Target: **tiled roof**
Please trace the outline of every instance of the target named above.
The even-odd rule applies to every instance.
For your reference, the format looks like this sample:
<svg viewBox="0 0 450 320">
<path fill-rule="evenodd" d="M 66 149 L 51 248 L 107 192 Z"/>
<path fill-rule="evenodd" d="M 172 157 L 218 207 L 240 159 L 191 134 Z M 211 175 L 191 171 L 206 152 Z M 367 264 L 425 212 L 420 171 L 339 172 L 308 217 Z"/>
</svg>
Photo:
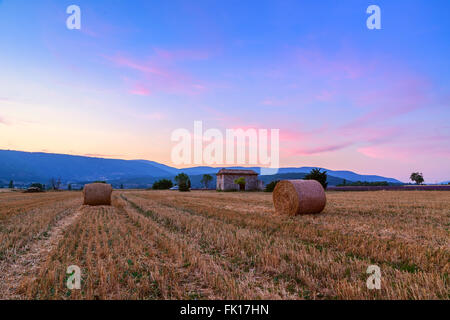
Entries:
<svg viewBox="0 0 450 320">
<path fill-rule="evenodd" d="M 227 174 L 232 175 L 257 175 L 259 174 L 252 170 L 234 169 L 222 169 L 216 174 L 219 175 Z"/>
</svg>

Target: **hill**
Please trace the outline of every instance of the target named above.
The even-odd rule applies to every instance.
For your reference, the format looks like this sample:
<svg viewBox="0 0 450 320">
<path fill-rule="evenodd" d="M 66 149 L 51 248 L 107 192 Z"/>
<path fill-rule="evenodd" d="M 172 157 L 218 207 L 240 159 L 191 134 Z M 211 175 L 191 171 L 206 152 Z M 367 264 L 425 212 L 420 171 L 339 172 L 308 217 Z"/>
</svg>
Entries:
<svg viewBox="0 0 450 320">
<path fill-rule="evenodd" d="M 123 184 L 129 187 L 141 188 L 150 186 L 154 181 L 163 178 L 171 179 L 180 172 L 184 172 L 190 176 L 194 188 L 202 187 L 200 181 L 203 174 L 211 174 L 214 179 L 210 184 L 215 186 L 215 175 L 220 168 L 202 166 L 179 169 L 148 160 L 133 160 L 109 159 L 61 154 L 24 152 L 20 151 L 0 150 L 0 186 L 8 184 L 13 179 L 16 185 L 24 185 L 34 182 L 46 183 L 52 178 L 61 178 L 63 185 L 69 183 L 83 183 L 98 180 L 104 180 L 119 186 Z M 320 168 L 327 171 L 329 177 L 328 182 L 330 186 L 342 183 L 344 179 L 350 182 L 355 181 L 365 181 L 369 182 L 384 181 L 391 183 L 402 183 L 396 179 L 373 175 L 363 175 L 348 171 L 336 171 Z M 291 167 L 287 168 L 280 168 L 277 175 L 261 175 L 260 179 L 267 183 L 274 180 L 303 178 L 313 167 Z M 260 173 L 260 167 L 246 167 Z M 245 167 L 228 167 L 240 169 Z"/>
</svg>

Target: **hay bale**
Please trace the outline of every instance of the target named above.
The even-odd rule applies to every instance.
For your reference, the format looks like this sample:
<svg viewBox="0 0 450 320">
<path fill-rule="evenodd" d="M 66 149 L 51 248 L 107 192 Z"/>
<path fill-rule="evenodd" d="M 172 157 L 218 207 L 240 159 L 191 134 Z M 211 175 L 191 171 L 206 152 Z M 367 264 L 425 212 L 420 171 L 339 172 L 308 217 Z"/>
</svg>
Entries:
<svg viewBox="0 0 450 320">
<path fill-rule="evenodd" d="M 326 202 L 326 196 L 322 186 L 317 180 L 285 180 L 279 182 L 276 186 L 273 192 L 273 201 L 276 212 L 280 214 L 293 216 L 301 214 L 305 214 L 320 213 L 325 208 Z"/>
<path fill-rule="evenodd" d="M 93 184 L 88 184 L 84 186 L 83 190 L 84 200 L 84 205 L 98 206 L 99 205 L 111 205 L 111 195 L 113 190 L 111 185 L 103 183 L 91 183 Z"/>
</svg>

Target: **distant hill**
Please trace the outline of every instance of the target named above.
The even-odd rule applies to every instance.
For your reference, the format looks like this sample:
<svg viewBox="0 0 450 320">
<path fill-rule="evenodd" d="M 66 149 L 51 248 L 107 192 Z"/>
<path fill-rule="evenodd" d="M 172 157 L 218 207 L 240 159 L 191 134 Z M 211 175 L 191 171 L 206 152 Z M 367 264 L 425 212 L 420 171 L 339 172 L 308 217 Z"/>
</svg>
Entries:
<svg viewBox="0 0 450 320">
<path fill-rule="evenodd" d="M 203 174 L 212 174 L 214 181 L 210 183 L 215 187 L 215 175 L 220 168 L 202 166 L 180 169 L 175 168 L 149 160 L 132 160 L 110 159 L 60 154 L 23 152 L 19 151 L 0 150 L 0 186 L 7 184 L 11 179 L 17 184 L 25 184 L 33 182 L 47 183 L 52 178 L 61 178 L 63 183 L 85 183 L 91 181 L 104 180 L 118 185 L 122 184 L 132 187 L 143 187 L 150 186 L 153 182 L 162 178 L 172 179 L 176 175 L 182 171 L 191 177 L 193 187 L 201 187 L 200 181 Z M 328 182 L 330 186 L 342 183 L 345 178 L 348 182 L 363 181 L 372 182 L 381 181 L 386 181 L 390 183 L 402 183 L 396 179 L 373 175 L 363 175 L 348 171 L 334 171 L 320 168 L 328 171 Z M 267 183 L 274 180 L 301 178 L 315 167 L 293 167 L 289 168 L 280 168 L 277 175 L 261 175 L 260 179 Z M 245 168 L 252 169 L 260 174 L 260 167 Z M 243 167 L 228 167 L 238 169 Z"/>
<path fill-rule="evenodd" d="M 96 158 L 60 154 L 38 153 L 32 153 L 16 151 L 10 151 L 0 150 L 0 179 L 4 180 L 27 181 L 46 181 L 52 177 L 57 178 L 59 177 L 65 181 L 79 181 L 108 180 L 124 178 L 147 176 L 154 176 L 154 177 L 171 175 L 173 172 L 164 170 L 162 165 L 157 166 L 138 160 L 123 160 Z"/>
</svg>

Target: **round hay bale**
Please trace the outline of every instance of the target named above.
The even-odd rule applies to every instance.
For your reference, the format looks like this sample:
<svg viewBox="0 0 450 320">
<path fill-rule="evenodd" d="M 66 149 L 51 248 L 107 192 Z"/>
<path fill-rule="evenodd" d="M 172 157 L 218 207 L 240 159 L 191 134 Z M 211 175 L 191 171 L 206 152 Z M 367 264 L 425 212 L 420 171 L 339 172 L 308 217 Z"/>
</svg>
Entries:
<svg viewBox="0 0 450 320">
<path fill-rule="evenodd" d="M 83 190 L 84 200 L 84 205 L 98 206 L 99 205 L 111 205 L 111 195 L 113 190 L 111 185 L 103 183 L 91 183 L 93 184 L 88 184 L 84 186 Z"/>
<path fill-rule="evenodd" d="M 322 186 L 317 180 L 285 180 L 279 182 L 276 186 L 273 192 L 273 200 L 275 209 L 277 213 L 285 215 L 293 216 L 301 214 L 310 214 L 322 212 L 326 204 L 326 196 Z"/>
</svg>

